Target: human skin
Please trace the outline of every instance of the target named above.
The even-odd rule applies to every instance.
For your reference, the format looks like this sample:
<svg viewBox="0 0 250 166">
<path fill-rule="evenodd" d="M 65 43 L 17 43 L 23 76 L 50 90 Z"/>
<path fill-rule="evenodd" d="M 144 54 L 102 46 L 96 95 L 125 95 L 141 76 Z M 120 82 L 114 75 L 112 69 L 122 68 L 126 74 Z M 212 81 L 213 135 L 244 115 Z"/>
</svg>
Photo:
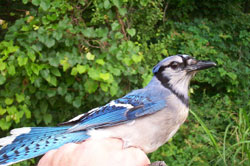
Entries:
<svg viewBox="0 0 250 166">
<path fill-rule="evenodd" d="M 122 166 L 145 166 L 151 164 L 146 154 L 141 150 L 137 148 L 133 147 L 127 148 L 123 148 L 123 144 L 122 140 L 118 139 L 110 138 L 106 138 L 104 139 L 90 139 L 78 144 L 74 143 L 70 143 L 63 146 L 58 149 L 50 151 L 43 156 L 39 162 L 37 166 L 65 166 L 63 165 L 72 166 L 113 166 L 117 165 Z"/>
</svg>

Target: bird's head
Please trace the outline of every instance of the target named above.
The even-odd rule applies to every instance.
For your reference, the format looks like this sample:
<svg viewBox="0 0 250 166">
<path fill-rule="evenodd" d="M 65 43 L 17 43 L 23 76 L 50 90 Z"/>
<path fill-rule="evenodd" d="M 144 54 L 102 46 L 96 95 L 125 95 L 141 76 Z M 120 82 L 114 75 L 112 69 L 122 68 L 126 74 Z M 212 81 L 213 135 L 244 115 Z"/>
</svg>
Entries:
<svg viewBox="0 0 250 166">
<path fill-rule="evenodd" d="M 194 76 L 197 71 L 209 68 L 217 65 L 216 64 L 216 63 L 209 61 L 203 61 L 197 60 L 192 57 L 191 56 L 182 54 L 183 55 L 179 55 L 171 56 L 166 58 L 160 62 L 153 68 L 153 72 L 156 77 L 161 83 L 164 86 L 168 88 L 178 94 L 184 96 L 182 97 L 188 98 L 188 89 L 191 78 Z"/>
</svg>

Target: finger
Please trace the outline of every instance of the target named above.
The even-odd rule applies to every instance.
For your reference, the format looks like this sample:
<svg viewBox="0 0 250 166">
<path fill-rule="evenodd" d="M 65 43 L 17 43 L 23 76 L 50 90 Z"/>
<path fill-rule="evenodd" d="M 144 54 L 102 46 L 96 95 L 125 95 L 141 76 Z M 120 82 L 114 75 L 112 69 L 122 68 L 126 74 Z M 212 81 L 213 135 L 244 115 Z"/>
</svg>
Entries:
<svg viewBox="0 0 250 166">
<path fill-rule="evenodd" d="M 53 157 L 57 150 L 55 149 L 56 150 L 52 150 L 46 153 L 40 160 L 38 164 L 38 166 L 46 166 L 51 165 L 51 164 Z"/>
<path fill-rule="evenodd" d="M 86 149 L 85 141 L 84 143 L 78 144 L 78 145 L 74 152 L 74 156 L 72 160 L 71 161 L 72 166 L 87 166 L 91 164 L 86 161 L 90 158 L 93 158 L 95 156 L 96 158 L 95 154 L 91 153 L 87 147 Z"/>
<path fill-rule="evenodd" d="M 82 143 L 75 149 L 75 152 L 74 157 L 78 159 L 76 160 L 74 160 L 72 165 L 77 166 L 89 165 L 94 166 L 102 165 L 102 160 L 106 158 L 105 155 L 106 157 L 107 150 L 105 145 L 106 143 L 105 139 L 89 139 L 89 140 Z"/>
<path fill-rule="evenodd" d="M 122 149 L 123 143 L 124 142 L 120 139 L 116 138 L 104 138 L 100 139 L 88 139 L 90 140 L 86 141 L 86 144 L 85 144 L 87 148 L 92 147 L 94 149 L 98 148 L 98 150 L 101 146 L 104 149 L 108 148 L 111 149 Z"/>
<path fill-rule="evenodd" d="M 129 165 L 138 166 L 142 166 L 150 164 L 150 162 L 147 156 L 141 149 L 137 148 L 130 147 L 132 148 L 127 148 L 120 151 L 114 155 L 113 165 L 114 164 L 122 163 L 118 165 L 122 166 L 131 166 Z"/>
<path fill-rule="evenodd" d="M 52 160 L 52 165 L 55 166 L 61 165 L 67 163 L 67 165 L 71 165 L 73 158 L 74 160 L 74 155 L 75 149 L 76 149 L 78 145 L 74 143 L 70 143 L 66 144 L 61 147 L 55 152 L 53 157 L 55 157 Z"/>
<path fill-rule="evenodd" d="M 113 158 L 113 154 L 115 154 L 122 149 L 122 142 L 120 139 L 108 138 L 105 138 L 101 139 L 90 139 L 80 144 L 80 146 L 78 146 L 75 152 L 75 157 L 79 159 L 72 165 L 79 166 L 85 165 L 82 163 L 87 163 L 87 164 L 92 166 L 107 165 L 107 164 L 110 165 L 110 162 Z"/>
<path fill-rule="evenodd" d="M 147 156 L 141 149 L 132 147 L 130 148 L 128 148 L 123 150 L 123 154 L 122 155 L 127 158 L 122 160 L 125 161 L 124 166 L 134 165 L 135 166 L 142 166 L 150 164 L 150 161 Z"/>
<path fill-rule="evenodd" d="M 144 166 L 150 164 L 150 162 L 146 154 L 141 150 L 137 148 L 132 148 L 132 147 L 130 148 L 122 149 L 112 152 L 110 152 L 109 156 L 109 160 L 105 160 L 108 161 L 110 161 L 103 164 L 101 165 L 105 166 L 113 165 L 126 166 Z M 107 151 L 106 153 L 108 153 Z"/>
</svg>

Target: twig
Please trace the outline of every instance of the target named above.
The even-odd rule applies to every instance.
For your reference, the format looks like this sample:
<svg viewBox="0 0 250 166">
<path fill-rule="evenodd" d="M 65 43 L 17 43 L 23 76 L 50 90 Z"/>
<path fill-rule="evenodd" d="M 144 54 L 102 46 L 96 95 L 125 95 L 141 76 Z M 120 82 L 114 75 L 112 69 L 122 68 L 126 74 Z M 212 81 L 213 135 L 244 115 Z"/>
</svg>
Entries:
<svg viewBox="0 0 250 166">
<path fill-rule="evenodd" d="M 27 12 L 29 10 L 21 9 L 14 9 L 14 10 L 22 12 Z"/>
<path fill-rule="evenodd" d="M 101 46 L 97 46 L 90 44 L 88 40 L 84 38 L 82 38 L 86 44 L 90 47 L 95 48 L 101 48 Z"/>
<path fill-rule="evenodd" d="M 168 3 L 167 1 L 164 9 L 163 22 L 163 24 L 166 20 L 166 13 L 170 0 Z"/>
<path fill-rule="evenodd" d="M 116 15 L 120 25 L 121 25 L 121 30 L 124 36 L 124 39 L 127 40 L 128 40 L 127 33 L 126 35 L 125 25 L 122 19 L 121 18 L 121 17 L 117 8 L 116 9 Z"/>
<path fill-rule="evenodd" d="M 82 48 L 80 43 L 78 43 L 78 49 L 81 53 L 82 52 Z"/>
<path fill-rule="evenodd" d="M 104 49 L 105 47 L 104 43 L 101 42 L 97 40 L 93 40 L 93 41 L 98 43 L 99 44 L 101 49 Z"/>
<path fill-rule="evenodd" d="M 92 0 L 83 8 L 82 13 L 85 9 L 86 11 L 86 8 L 90 7 L 89 6 L 92 2 Z"/>
</svg>

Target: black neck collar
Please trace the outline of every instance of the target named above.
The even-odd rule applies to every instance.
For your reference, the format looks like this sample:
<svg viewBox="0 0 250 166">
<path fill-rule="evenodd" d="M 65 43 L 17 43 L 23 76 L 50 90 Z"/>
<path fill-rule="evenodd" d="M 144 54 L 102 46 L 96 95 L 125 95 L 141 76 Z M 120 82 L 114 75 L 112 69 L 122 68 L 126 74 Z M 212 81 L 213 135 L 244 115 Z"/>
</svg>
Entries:
<svg viewBox="0 0 250 166">
<path fill-rule="evenodd" d="M 163 76 L 161 72 L 156 72 L 158 73 L 155 73 L 156 78 L 160 81 L 163 86 L 168 89 L 179 98 L 184 105 L 188 107 L 189 105 L 189 99 L 187 98 L 182 94 L 180 94 L 173 89 L 172 86 L 169 85 L 169 78 Z"/>
</svg>

